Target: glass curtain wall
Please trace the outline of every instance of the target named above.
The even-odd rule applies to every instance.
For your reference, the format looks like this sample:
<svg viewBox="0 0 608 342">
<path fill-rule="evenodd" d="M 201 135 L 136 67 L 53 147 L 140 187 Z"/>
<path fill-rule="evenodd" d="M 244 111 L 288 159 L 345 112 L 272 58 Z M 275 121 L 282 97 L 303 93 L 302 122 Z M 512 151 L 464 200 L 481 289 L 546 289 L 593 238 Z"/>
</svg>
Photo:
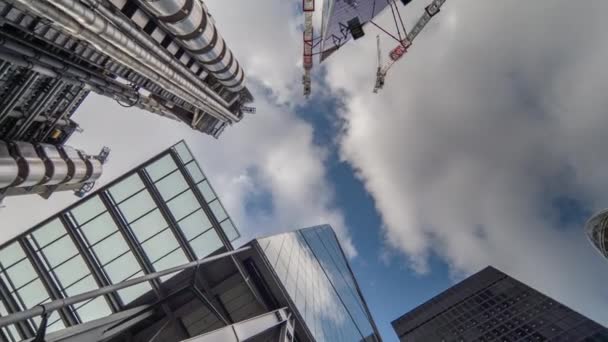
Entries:
<svg viewBox="0 0 608 342">
<path fill-rule="evenodd" d="M 240 236 L 212 187 L 183 141 L 130 172 L 0 248 L 0 316 L 24 310 L 55 299 L 68 297 L 154 272 L 163 270 L 208 256 L 221 248 L 232 249 L 229 243 Z M 120 310 L 143 294 L 156 289 L 161 284 L 155 281 L 136 285 L 112 294 L 96 298 L 53 313 L 48 320 L 48 332 L 109 315 Z M 19 341 L 36 331 L 41 318 L 35 318 L 26 323 L 29 327 L 11 326 L 1 329 L 0 333 L 9 341 Z M 170 275 L 159 280 L 165 281 Z"/>
<path fill-rule="evenodd" d="M 357 289 L 356 281 L 331 227 L 324 225 L 281 234 L 257 240 L 267 259 L 316 341 L 342 341 L 346 342 L 363 341 L 379 341 L 369 313 Z"/>
</svg>

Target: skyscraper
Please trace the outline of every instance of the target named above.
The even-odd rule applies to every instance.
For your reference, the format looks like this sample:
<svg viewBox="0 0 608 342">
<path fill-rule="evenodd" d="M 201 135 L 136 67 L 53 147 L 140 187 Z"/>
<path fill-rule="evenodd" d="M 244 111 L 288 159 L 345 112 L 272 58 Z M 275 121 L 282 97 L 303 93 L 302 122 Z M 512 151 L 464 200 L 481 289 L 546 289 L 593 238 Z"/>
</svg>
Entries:
<svg viewBox="0 0 608 342">
<path fill-rule="evenodd" d="M 0 0 L 0 202 L 4 196 L 37 193 L 46 198 L 54 191 L 76 190 L 79 195 L 92 188 L 93 183 L 101 174 L 101 165 L 106 159 L 107 149 L 97 157 L 64 145 L 79 127 L 72 117 L 84 99 L 92 92 L 112 98 L 125 107 L 136 107 L 186 124 L 192 128 L 218 138 L 226 126 L 241 120 L 244 112 L 255 112 L 254 108 L 245 106 L 254 99 L 245 85 L 243 69 L 222 37 L 210 12 L 201 0 L 163 0 L 159 1 L 127 0 Z"/>
<path fill-rule="evenodd" d="M 589 219 L 585 226 L 586 233 L 590 241 L 594 246 L 604 257 L 608 258 L 608 210 L 605 210 L 598 213 Z"/>
<path fill-rule="evenodd" d="M 15 341 L 40 336 L 46 341 L 183 341 L 242 341 L 249 338 L 253 341 L 380 341 L 373 321 L 337 239 L 330 226 L 320 226 L 254 240 L 236 249 L 231 245 L 239 234 L 206 177 L 184 143 L 181 142 L 0 247 L 0 341 Z"/>
<path fill-rule="evenodd" d="M 20 138 L 33 124 L 45 127 L 37 133 L 43 136 L 54 131 L 59 124 L 75 125 L 66 121 L 89 91 L 113 98 L 124 106 L 133 106 L 180 121 L 199 131 L 218 137 L 226 126 L 241 120 L 244 113 L 253 109 L 244 106 L 254 99 L 244 83 L 244 73 L 238 61 L 221 36 L 214 20 L 202 0 L 163 0 L 159 1 L 127 0 L 0 0 L 0 57 L 3 73 L 16 74 L 10 81 L 17 86 L 9 90 L 6 102 L 11 102 L 0 113 L 0 121 L 7 117 L 23 118 L 24 123 L 10 137 Z M 22 93 L 30 93 L 32 98 L 28 107 L 21 106 L 21 111 L 13 111 Z M 67 107 L 56 114 L 52 109 L 60 95 L 68 95 Z"/>
<path fill-rule="evenodd" d="M 393 327 L 401 341 L 572 341 L 608 341 L 608 330 L 600 325 L 526 285 L 492 267 L 488 267 L 452 287 L 392 322 Z"/>
</svg>

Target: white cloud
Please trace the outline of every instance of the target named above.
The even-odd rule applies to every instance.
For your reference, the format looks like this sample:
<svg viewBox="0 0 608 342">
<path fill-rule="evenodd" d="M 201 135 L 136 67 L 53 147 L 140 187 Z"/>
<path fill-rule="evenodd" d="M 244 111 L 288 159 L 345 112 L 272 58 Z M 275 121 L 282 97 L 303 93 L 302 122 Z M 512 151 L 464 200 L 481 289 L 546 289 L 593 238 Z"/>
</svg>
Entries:
<svg viewBox="0 0 608 342">
<path fill-rule="evenodd" d="M 458 277 L 492 264 L 604 323 L 608 322 L 607 305 L 608 263 L 597 255 L 586 240 L 582 227 L 565 227 L 556 220 L 558 210 L 550 206 L 555 197 L 575 198 L 594 210 L 608 205 L 608 160 L 605 156 L 604 131 L 608 124 L 607 107 L 608 80 L 602 72 L 608 56 L 608 44 L 603 37 L 603 12 L 608 9 L 604 4 L 595 3 L 580 16 L 580 5 L 567 1 L 538 2 L 522 4 L 516 1 L 487 2 L 474 0 L 447 1 L 441 13 L 420 36 L 408 53 L 389 73 L 385 88 L 379 95 L 372 95 L 375 70 L 375 31 L 368 25 L 365 38 L 346 46 L 328 61 L 328 81 L 335 94 L 345 94 L 342 116 L 347 123 L 341 141 L 341 156 L 357 169 L 382 218 L 387 246 L 405 256 L 411 268 L 421 273 L 429 272 L 428 257 L 437 254 L 450 264 L 452 272 Z M 426 2 L 417 0 L 405 13 L 411 25 Z M 390 28 L 392 20 L 388 12 L 379 20 Z M 389 39 L 382 38 L 385 51 L 392 47 Z"/>
</svg>

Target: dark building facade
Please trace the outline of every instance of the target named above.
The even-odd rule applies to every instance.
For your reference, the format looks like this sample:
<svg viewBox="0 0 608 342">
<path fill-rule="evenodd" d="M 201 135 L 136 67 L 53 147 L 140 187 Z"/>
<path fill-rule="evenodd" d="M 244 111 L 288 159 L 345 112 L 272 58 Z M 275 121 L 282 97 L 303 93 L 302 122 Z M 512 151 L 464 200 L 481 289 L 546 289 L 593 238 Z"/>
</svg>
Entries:
<svg viewBox="0 0 608 342">
<path fill-rule="evenodd" d="M 393 327 L 401 341 L 574 341 L 608 341 L 608 329 L 591 320 L 524 284 L 492 267 L 487 267 L 392 322 Z"/>
<path fill-rule="evenodd" d="M 211 185 L 184 143 L 180 142 L 78 202 L 17 237 L 0 246 L 0 342 L 30 340 L 43 336 L 45 341 L 275 341 L 380 341 L 376 328 L 338 241 L 330 226 L 320 226 L 254 240 L 236 249 L 231 243 L 240 236 Z"/>
</svg>

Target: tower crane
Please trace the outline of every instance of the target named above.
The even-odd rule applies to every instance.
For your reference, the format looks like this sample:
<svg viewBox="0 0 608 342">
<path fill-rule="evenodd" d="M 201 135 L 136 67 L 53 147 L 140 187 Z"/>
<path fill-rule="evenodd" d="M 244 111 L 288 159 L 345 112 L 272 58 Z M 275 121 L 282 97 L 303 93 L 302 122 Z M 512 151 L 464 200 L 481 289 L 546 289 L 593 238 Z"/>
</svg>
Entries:
<svg viewBox="0 0 608 342">
<path fill-rule="evenodd" d="M 313 30 L 313 24 L 312 20 L 315 7 L 315 0 L 303 0 L 304 21 L 303 44 L 303 63 L 304 73 L 302 81 L 304 90 L 304 96 L 308 98 L 311 92 L 311 81 L 310 74 L 313 64 L 313 49 L 314 45 Z"/>
<path fill-rule="evenodd" d="M 389 61 L 385 64 L 382 63 L 380 46 L 380 37 L 377 35 L 378 65 L 376 75 L 376 80 L 373 92 L 376 93 L 383 88 L 385 82 L 385 78 L 388 72 L 395 62 L 402 58 L 408 50 L 414 40 L 435 15 L 439 13 L 441 7 L 446 0 L 433 0 L 425 9 L 424 14 L 420 17 L 415 25 L 409 33 L 405 33 L 403 38 L 396 47 L 391 50 L 389 54 Z"/>
</svg>

